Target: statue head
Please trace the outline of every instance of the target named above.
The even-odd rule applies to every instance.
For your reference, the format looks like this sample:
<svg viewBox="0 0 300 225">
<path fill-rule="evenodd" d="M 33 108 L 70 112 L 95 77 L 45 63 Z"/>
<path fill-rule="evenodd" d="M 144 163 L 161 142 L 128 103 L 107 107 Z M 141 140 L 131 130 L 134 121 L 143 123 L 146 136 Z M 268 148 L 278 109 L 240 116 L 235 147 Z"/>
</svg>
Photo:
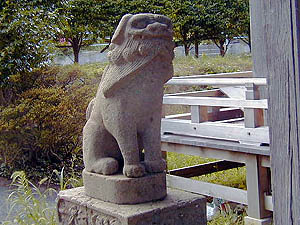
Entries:
<svg viewBox="0 0 300 225">
<path fill-rule="evenodd" d="M 172 24 L 170 19 L 162 15 L 150 14 L 147 13 L 143 14 L 134 15 L 130 14 L 123 16 L 113 36 L 109 49 L 108 57 L 110 64 L 106 69 L 101 82 L 101 88 L 105 97 L 110 97 L 116 89 L 128 80 L 132 79 L 138 72 L 157 56 L 162 56 L 164 63 L 171 63 L 174 57 L 174 49 Z"/>
</svg>

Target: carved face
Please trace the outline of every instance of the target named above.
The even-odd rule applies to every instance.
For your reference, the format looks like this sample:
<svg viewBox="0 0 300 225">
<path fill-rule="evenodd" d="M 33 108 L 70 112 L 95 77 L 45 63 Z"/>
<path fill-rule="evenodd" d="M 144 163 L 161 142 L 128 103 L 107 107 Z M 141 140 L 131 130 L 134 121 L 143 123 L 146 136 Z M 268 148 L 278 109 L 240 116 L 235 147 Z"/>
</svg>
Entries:
<svg viewBox="0 0 300 225">
<path fill-rule="evenodd" d="M 149 54 L 155 55 L 166 47 L 169 51 L 169 55 L 173 55 L 174 44 L 172 41 L 173 35 L 172 24 L 170 19 L 162 15 L 150 14 L 139 14 L 135 15 L 127 14 L 122 19 L 112 39 L 112 43 L 110 46 L 110 51 L 108 55 L 110 62 L 118 64 L 122 62 L 122 56 L 127 62 L 131 61 L 140 55 L 142 57 Z"/>
<path fill-rule="evenodd" d="M 169 18 L 162 15 L 150 14 L 139 14 L 135 15 L 127 14 L 121 20 L 113 36 L 108 57 L 110 64 L 105 73 L 102 79 L 101 86 L 102 91 L 106 97 L 110 96 L 113 91 L 131 79 L 133 79 L 135 74 L 139 71 L 158 55 L 162 57 L 161 63 L 171 64 L 174 57 L 174 53 L 173 51 L 175 46 L 172 40 L 173 37 L 172 24 Z"/>
<path fill-rule="evenodd" d="M 128 21 L 127 30 L 127 35 L 131 35 L 136 37 L 134 38 L 139 38 L 143 39 L 148 38 L 161 38 L 169 40 L 172 40 L 173 33 L 172 28 L 172 24 L 169 18 L 166 17 L 161 15 L 149 14 L 139 14 L 134 16 Z"/>
</svg>

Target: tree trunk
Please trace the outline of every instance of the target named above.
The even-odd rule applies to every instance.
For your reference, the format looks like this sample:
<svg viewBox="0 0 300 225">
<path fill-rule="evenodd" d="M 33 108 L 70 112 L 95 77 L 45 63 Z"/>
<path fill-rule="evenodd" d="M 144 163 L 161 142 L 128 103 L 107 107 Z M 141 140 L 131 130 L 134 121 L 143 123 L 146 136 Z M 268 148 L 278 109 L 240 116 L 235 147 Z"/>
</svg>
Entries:
<svg viewBox="0 0 300 225">
<path fill-rule="evenodd" d="M 5 104 L 6 102 L 4 97 L 3 88 L 0 88 L 0 106 L 6 105 Z"/>
<path fill-rule="evenodd" d="M 199 42 L 197 41 L 194 42 L 195 48 L 195 57 L 198 58 L 199 56 Z"/>
<path fill-rule="evenodd" d="M 252 49 L 251 42 L 251 33 L 249 28 L 248 37 L 248 44 L 250 52 L 251 54 L 252 50 L 251 47 Z"/>
<path fill-rule="evenodd" d="M 190 51 L 189 46 L 188 44 L 184 44 L 185 56 L 188 56 L 189 54 L 189 49 Z"/>
<path fill-rule="evenodd" d="M 78 47 L 79 46 L 73 46 L 74 61 L 74 64 L 79 63 L 79 51 L 80 51 Z"/>
<path fill-rule="evenodd" d="M 219 45 L 220 54 L 223 58 L 224 57 L 226 52 L 224 46 L 225 45 L 225 41 L 223 40 L 219 40 L 220 46 Z"/>
<path fill-rule="evenodd" d="M 79 63 L 79 55 L 81 44 L 80 46 L 80 42 L 77 38 L 73 38 L 71 44 L 72 44 L 74 59 L 74 64 Z"/>
<path fill-rule="evenodd" d="M 248 44 L 250 52 L 251 53 L 252 52 L 251 45 L 251 40 L 249 40 Z"/>
</svg>

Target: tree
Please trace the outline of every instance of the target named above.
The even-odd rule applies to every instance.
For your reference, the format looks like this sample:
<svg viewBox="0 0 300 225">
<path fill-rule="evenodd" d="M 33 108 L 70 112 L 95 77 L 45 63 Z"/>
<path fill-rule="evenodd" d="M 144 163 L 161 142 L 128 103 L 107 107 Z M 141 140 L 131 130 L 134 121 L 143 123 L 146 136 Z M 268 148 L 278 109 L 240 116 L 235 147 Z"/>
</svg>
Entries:
<svg viewBox="0 0 300 225">
<path fill-rule="evenodd" d="M 205 16 L 206 27 L 205 29 L 210 39 L 217 45 L 220 50 L 220 55 L 224 56 L 228 50 L 228 46 L 233 37 L 237 36 L 246 35 L 250 38 L 250 27 L 249 4 L 249 0 L 211 0 L 207 1 L 205 0 L 201 0 L 202 4 L 204 5 L 206 18 Z"/>
<path fill-rule="evenodd" d="M 203 6 L 201 5 L 199 0 L 177 0 L 173 1 L 166 1 L 166 7 L 167 9 L 166 13 L 172 20 L 174 28 L 175 37 L 179 42 L 183 44 L 185 51 L 185 56 L 189 55 L 190 46 L 193 42 L 197 42 L 196 43 L 204 37 L 203 26 Z"/>
<path fill-rule="evenodd" d="M 111 0 L 109 1 L 101 0 L 66 0 L 61 2 L 61 5 L 56 10 L 58 17 L 55 22 L 56 30 L 56 41 L 63 39 L 71 45 L 61 47 L 70 47 L 73 49 L 74 59 L 74 63 L 79 63 L 79 53 L 82 46 L 90 45 L 100 39 L 103 39 L 107 36 L 111 36 L 113 28 L 116 23 L 116 16 L 120 12 L 116 11 L 116 1 Z"/>
<path fill-rule="evenodd" d="M 241 37 L 241 40 L 246 43 L 249 47 L 249 48 L 251 52 L 251 43 L 250 24 L 250 19 L 249 4 L 249 0 L 235 0 L 234 3 L 235 13 L 233 14 L 232 21 L 231 23 L 234 25 L 237 36 Z"/>
<path fill-rule="evenodd" d="M 205 30 L 208 36 L 217 46 L 220 50 L 220 55 L 223 56 L 226 54 L 230 41 L 234 35 L 233 34 L 230 17 L 233 10 L 234 9 L 230 9 L 232 0 L 208 0 L 210 1 L 201 0 L 202 3 L 205 9 Z"/>
<path fill-rule="evenodd" d="M 0 8 L 0 90 L 0 105 L 3 105 L 11 99 L 11 92 L 9 88 L 4 88 L 9 86 L 9 79 L 12 74 L 22 74 L 31 71 L 35 68 L 42 67 L 48 63 L 52 46 L 48 44 L 51 37 L 52 28 L 48 21 L 54 17 L 50 10 L 44 10 L 47 8 L 51 8 L 55 4 L 55 0 L 52 0 L 45 2 L 25 0 L 8 0 L 6 1 L 1 1 Z"/>
</svg>

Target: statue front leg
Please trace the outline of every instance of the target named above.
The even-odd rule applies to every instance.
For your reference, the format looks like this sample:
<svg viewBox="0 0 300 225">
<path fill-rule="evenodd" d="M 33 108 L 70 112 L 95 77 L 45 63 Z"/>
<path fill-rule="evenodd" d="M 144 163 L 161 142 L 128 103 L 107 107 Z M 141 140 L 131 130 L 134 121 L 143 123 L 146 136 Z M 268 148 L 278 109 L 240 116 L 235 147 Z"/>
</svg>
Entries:
<svg viewBox="0 0 300 225">
<path fill-rule="evenodd" d="M 157 112 L 150 118 L 150 122 L 146 128 L 144 133 L 143 136 L 143 141 L 145 152 L 145 165 L 146 169 L 149 173 L 153 173 L 162 172 L 166 169 L 166 163 L 164 159 L 162 158 L 161 147 L 161 135 L 160 131 L 161 119 L 160 117 L 161 113 Z"/>
<path fill-rule="evenodd" d="M 145 169 L 143 165 L 141 164 L 140 155 L 140 150 L 138 144 L 137 131 L 133 124 L 129 124 L 127 123 L 125 124 L 120 124 L 115 128 L 117 129 L 110 130 L 117 141 L 123 157 L 124 161 L 124 163 L 123 174 L 128 177 L 140 177 L 144 175 L 145 173 Z"/>
</svg>

